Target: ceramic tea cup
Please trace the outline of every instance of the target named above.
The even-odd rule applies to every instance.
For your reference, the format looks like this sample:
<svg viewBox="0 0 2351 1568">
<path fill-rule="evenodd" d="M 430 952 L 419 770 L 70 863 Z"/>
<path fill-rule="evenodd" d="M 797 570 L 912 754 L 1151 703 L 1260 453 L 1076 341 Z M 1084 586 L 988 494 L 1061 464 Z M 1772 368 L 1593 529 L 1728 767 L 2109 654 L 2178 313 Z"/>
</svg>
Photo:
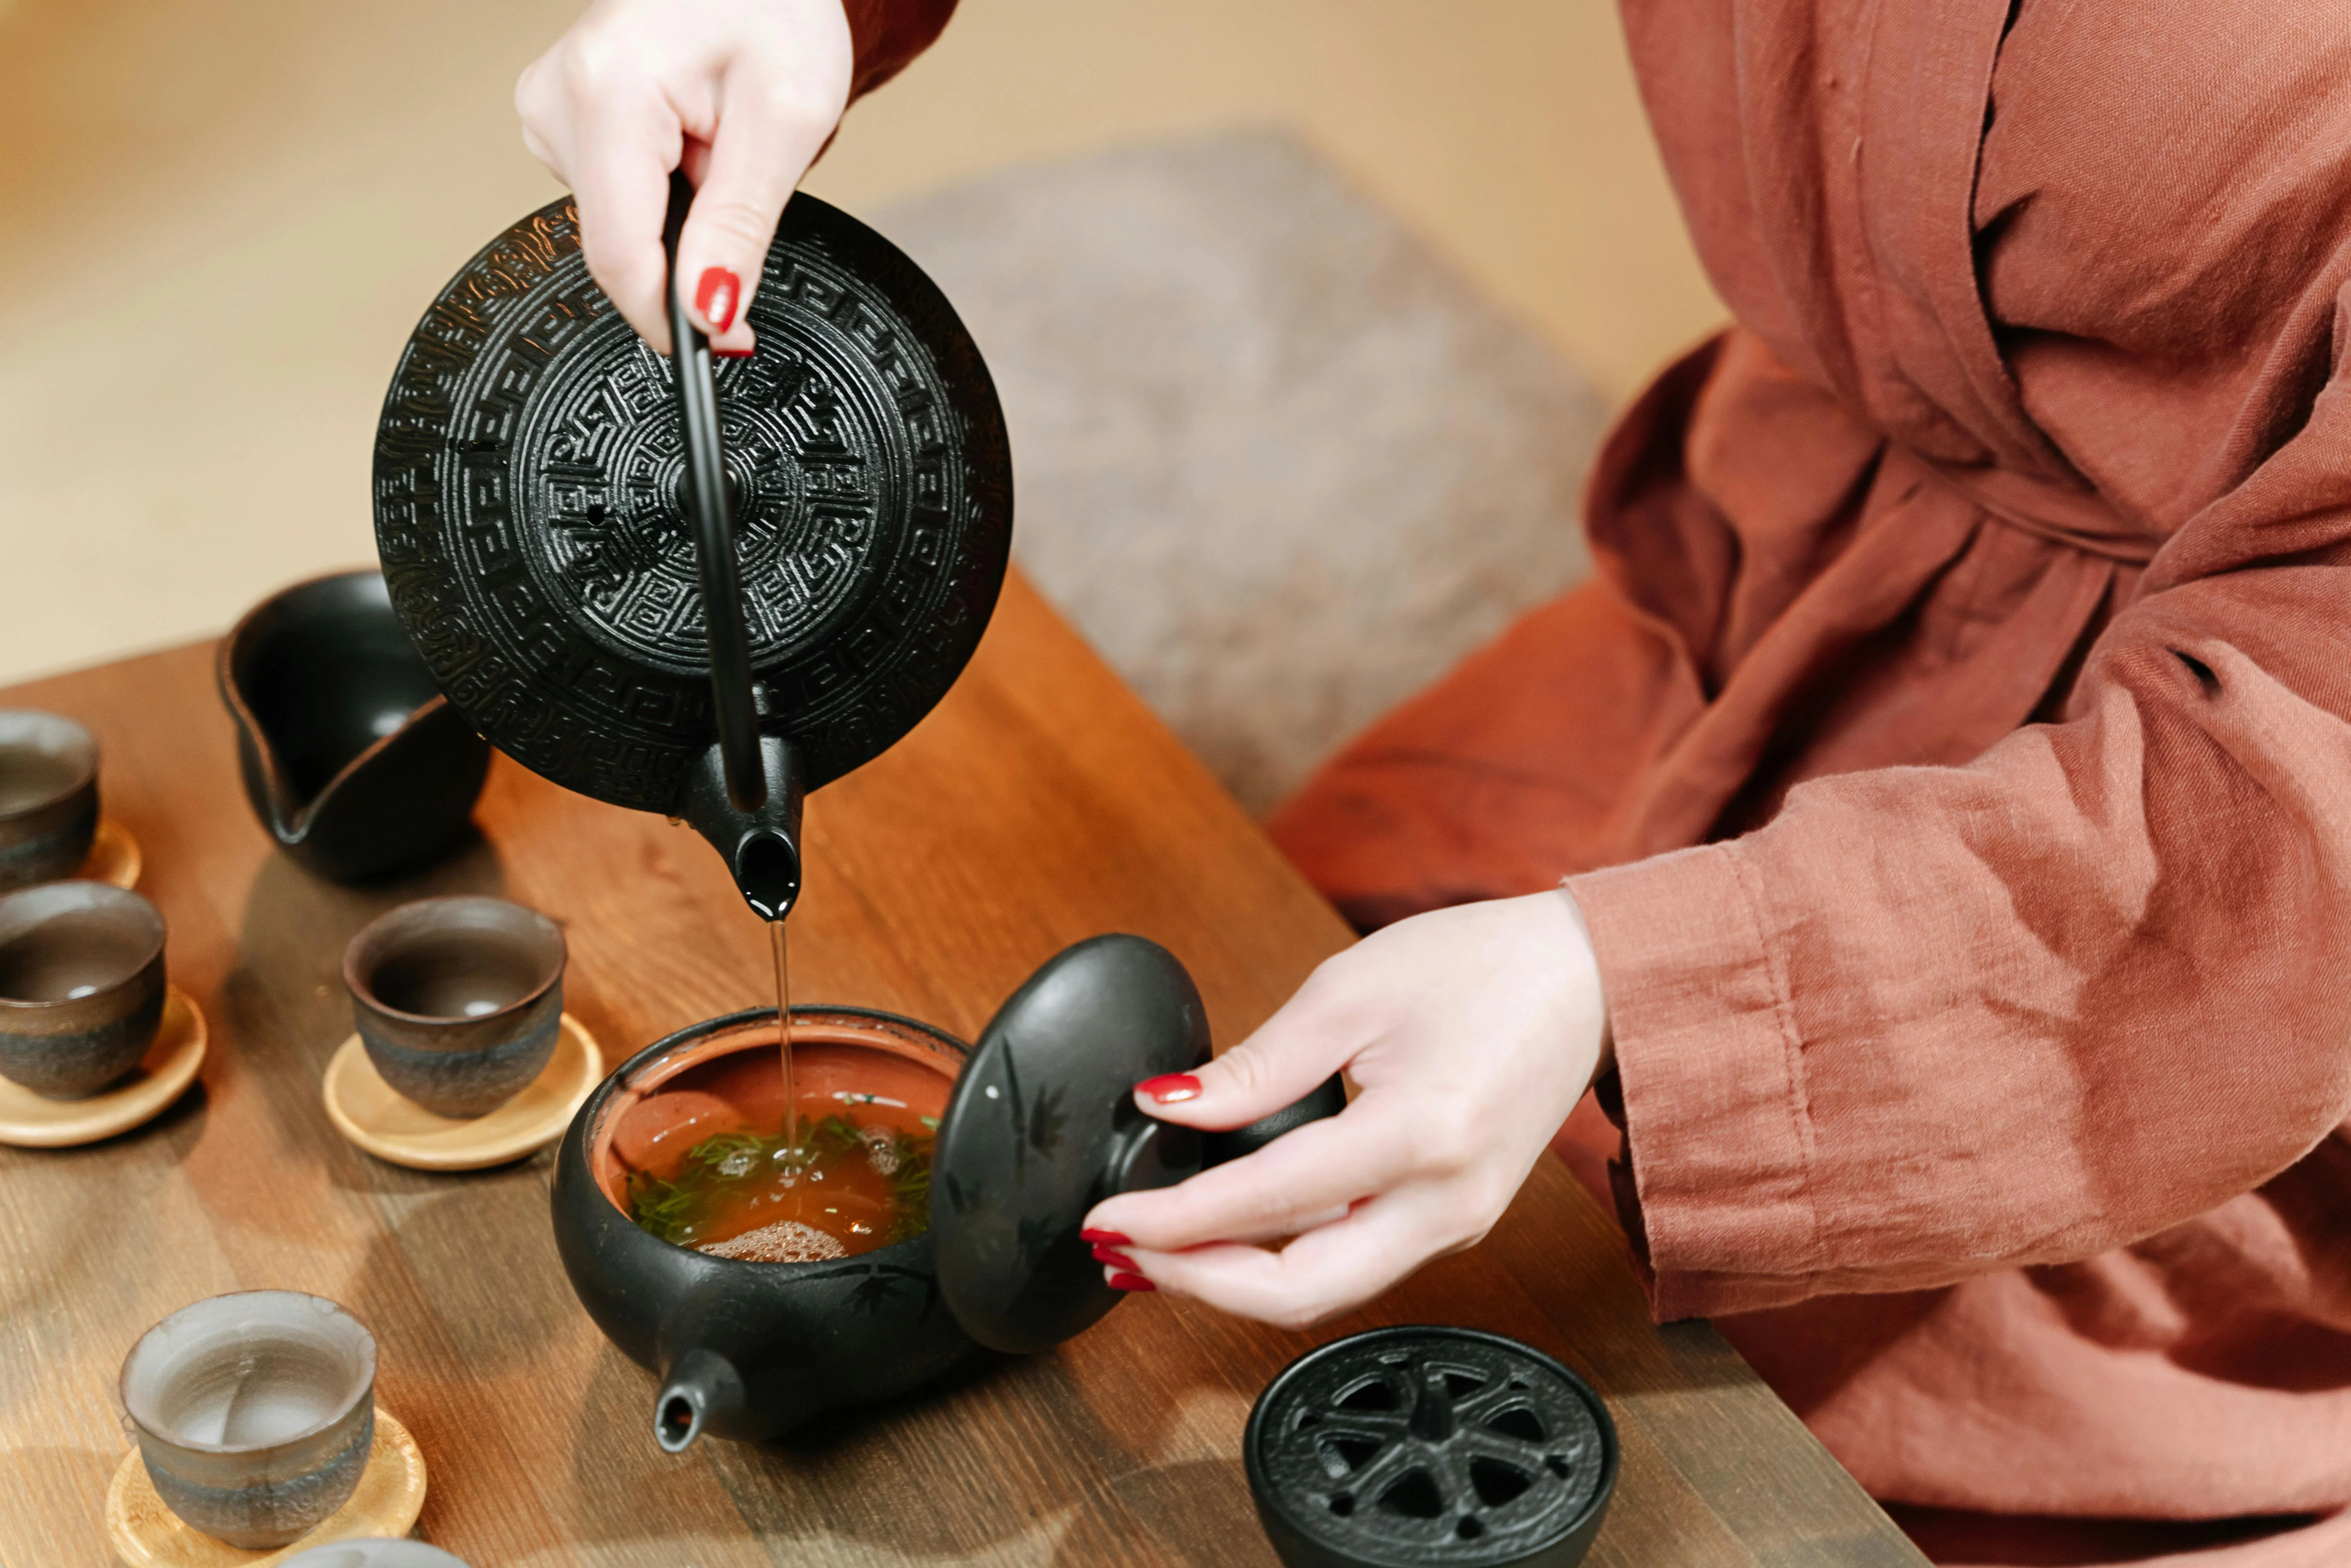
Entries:
<svg viewBox="0 0 2351 1568">
<path fill-rule="evenodd" d="M 96 882 L 72 881 L 42 884 L 0 896 L 0 1074 L 51 1099 L 77 1099 L 94 1093 L 131 1070 L 144 1056 L 160 1026 L 165 997 L 164 921 L 153 904 L 134 893 Z"/>
<path fill-rule="evenodd" d="M 37 710 L 0 710 L 0 892 L 73 876 L 88 858 L 99 821 L 98 747 L 86 727 L 60 716 Z"/>
<path fill-rule="evenodd" d="M 513 1097 L 546 1068 L 560 1028 L 566 945 L 560 929 L 543 915 L 510 902 L 482 895 L 420 900 L 396 908 L 360 930 L 346 949 L 343 970 L 360 1038 L 377 1072 L 399 1095 L 449 1118 L 481 1116 Z"/>
<path fill-rule="evenodd" d="M 287 1559 L 281 1568 L 469 1568 L 464 1561 L 444 1551 L 418 1541 L 386 1538 L 365 1538 L 341 1541 L 305 1550 Z"/>
<path fill-rule="evenodd" d="M 240 1548 L 268 1549 L 291 1542 L 340 1508 L 360 1482 L 372 1442 L 376 1344 L 368 1330 L 335 1302 L 301 1292 L 258 1290 L 214 1297 L 183 1308 L 150 1329 L 131 1350 L 120 1372 L 120 1394 L 149 1476 L 163 1502 L 190 1527 Z"/>
</svg>

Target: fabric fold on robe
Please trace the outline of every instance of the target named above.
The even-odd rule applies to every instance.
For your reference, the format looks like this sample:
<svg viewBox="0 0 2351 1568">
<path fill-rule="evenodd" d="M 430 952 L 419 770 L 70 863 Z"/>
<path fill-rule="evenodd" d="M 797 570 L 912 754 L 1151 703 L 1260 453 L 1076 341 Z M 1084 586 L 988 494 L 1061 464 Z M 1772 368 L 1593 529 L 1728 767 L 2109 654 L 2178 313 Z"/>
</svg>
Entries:
<svg viewBox="0 0 2351 1568">
<path fill-rule="evenodd" d="M 2207 1521 L 2175 1541 L 2199 1562 L 2273 1567 L 2346 1560 L 2351 1479 L 2351 31 L 2309 0 L 2228 16 L 2137 0 L 1627 1 L 1626 24 L 1645 95 L 1698 247 L 1740 325 L 1666 371 L 1604 449 L 1588 499 L 1596 580 L 1534 614 L 1353 743 L 1270 822 L 1281 845 L 1361 924 L 1569 880 L 1598 948 L 1615 1033 L 1633 1213 L 1659 1316 L 1713 1315 L 1876 1496 L 1910 1506 L 1949 1561 L 2034 1561 L 1987 1521 Z"/>
<path fill-rule="evenodd" d="M 851 28 L 854 61 L 850 98 L 853 101 L 893 78 L 935 40 L 954 14 L 957 0 L 843 0 L 843 9 Z"/>
</svg>

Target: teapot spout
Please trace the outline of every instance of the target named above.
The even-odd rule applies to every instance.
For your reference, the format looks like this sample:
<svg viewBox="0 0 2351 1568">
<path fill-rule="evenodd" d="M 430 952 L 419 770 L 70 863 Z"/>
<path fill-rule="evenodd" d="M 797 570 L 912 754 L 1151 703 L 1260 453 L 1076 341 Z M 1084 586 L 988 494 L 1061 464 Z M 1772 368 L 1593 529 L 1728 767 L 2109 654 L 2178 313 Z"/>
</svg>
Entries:
<svg viewBox="0 0 2351 1568">
<path fill-rule="evenodd" d="M 785 737 L 767 734 L 758 737 L 758 757 L 766 782 L 765 800 L 749 811 L 736 805 L 728 789 L 726 769 L 721 744 L 714 744 L 688 776 L 680 814 L 720 852 L 748 906 L 764 920 L 783 920 L 796 902 L 801 888 L 800 835 L 803 788 L 795 752 Z"/>
<path fill-rule="evenodd" d="M 744 1383 L 735 1366 L 724 1356 L 707 1348 L 694 1348 L 680 1357 L 657 1397 L 654 1427 L 660 1448 L 672 1454 L 683 1451 L 708 1428 L 724 1434 L 738 1424 L 746 1403 Z"/>
</svg>

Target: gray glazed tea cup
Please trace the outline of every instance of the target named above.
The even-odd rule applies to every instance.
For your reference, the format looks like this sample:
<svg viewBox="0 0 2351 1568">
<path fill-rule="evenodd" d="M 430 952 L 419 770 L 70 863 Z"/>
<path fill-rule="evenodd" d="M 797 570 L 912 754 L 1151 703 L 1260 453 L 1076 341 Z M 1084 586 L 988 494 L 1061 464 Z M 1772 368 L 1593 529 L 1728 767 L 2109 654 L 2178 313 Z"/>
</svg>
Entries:
<svg viewBox="0 0 2351 1568">
<path fill-rule="evenodd" d="M 0 892 L 73 876 L 87 861 L 99 821 L 98 747 L 89 729 L 68 718 L 38 710 L 0 710 Z"/>
<path fill-rule="evenodd" d="M 158 1495 L 188 1526 L 235 1546 L 256 1550 L 285 1546 L 332 1514 L 358 1487 L 372 1442 L 376 1343 L 367 1329 L 335 1302 L 299 1291 L 256 1291 L 213 1297 L 181 1309 L 147 1331 L 121 1367 L 120 1388 L 130 1427 Z"/>
<path fill-rule="evenodd" d="M 164 920 L 152 904 L 135 893 L 87 880 L 47 883 L 0 895 L 0 1074 L 51 1099 L 77 1099 L 95 1093 L 136 1066 L 156 1037 L 165 999 Z"/>
<path fill-rule="evenodd" d="M 399 1094 L 440 1115 L 463 1118 L 483 1115 L 510 1099 L 537 1077 L 551 1057 L 560 1025 L 566 945 L 560 929 L 542 914 L 507 901 L 482 895 L 420 900 L 396 908 L 362 929 L 348 946 L 342 967 L 359 1032 L 378 1074 Z"/>
<path fill-rule="evenodd" d="M 419 1541 L 385 1538 L 356 1538 L 309 1548 L 287 1560 L 281 1568 L 470 1568 L 462 1559 Z"/>
</svg>

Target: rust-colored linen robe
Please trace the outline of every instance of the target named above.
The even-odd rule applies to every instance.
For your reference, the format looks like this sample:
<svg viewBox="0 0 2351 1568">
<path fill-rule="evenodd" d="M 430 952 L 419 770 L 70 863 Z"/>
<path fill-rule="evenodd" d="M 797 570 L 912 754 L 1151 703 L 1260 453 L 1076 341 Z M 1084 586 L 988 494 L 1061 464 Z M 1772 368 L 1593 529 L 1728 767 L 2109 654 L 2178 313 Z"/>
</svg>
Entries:
<svg viewBox="0 0 2351 1568">
<path fill-rule="evenodd" d="M 2351 1564 L 2351 12 L 2306 1 L 2221 7 L 2155 0 L 1625 1 L 1627 30 L 1654 122 L 1698 247 L 1740 325 L 1665 371 L 1604 449 L 1588 500 L 1598 580 L 1541 611 L 1355 742 L 1272 821 L 1284 848 L 1359 921 L 1551 885 L 1564 874 L 1591 926 L 1613 1018 L 1629 1167 L 1625 1205 L 1660 1318 L 1712 1315 L 1844 1462 L 1944 1561 Z"/>
</svg>

